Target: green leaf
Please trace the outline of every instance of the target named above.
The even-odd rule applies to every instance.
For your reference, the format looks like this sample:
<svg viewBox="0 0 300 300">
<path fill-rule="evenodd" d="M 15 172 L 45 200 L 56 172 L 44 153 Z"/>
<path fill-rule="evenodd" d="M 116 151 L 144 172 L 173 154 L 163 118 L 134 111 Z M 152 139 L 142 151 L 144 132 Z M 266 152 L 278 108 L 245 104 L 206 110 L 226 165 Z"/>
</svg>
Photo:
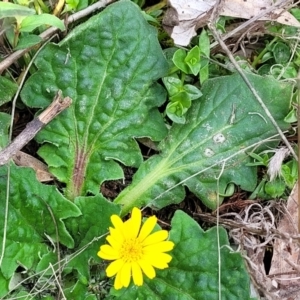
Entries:
<svg viewBox="0 0 300 300">
<path fill-rule="evenodd" d="M 190 71 L 189 73 L 196 75 L 199 73 L 201 67 L 200 56 L 200 50 L 199 46 L 194 46 L 187 54 L 187 55 L 184 60 L 189 67 Z"/>
<path fill-rule="evenodd" d="M 182 104 L 178 101 L 174 102 L 170 102 L 167 106 L 166 111 L 168 117 L 174 122 L 180 124 L 184 124 L 186 120 L 184 115 L 187 110 L 188 109 L 184 108 Z"/>
<path fill-rule="evenodd" d="M 114 160 L 119 161 L 125 165 L 138 167 L 143 159 L 134 137 L 149 137 L 156 142 L 160 140 L 168 133 L 162 117 L 157 109 L 165 100 L 166 94 L 163 87 L 153 82 L 166 74 L 168 66 L 158 42 L 156 30 L 148 24 L 137 6 L 129 1 L 122 1 L 111 5 L 102 12 L 74 29 L 60 45 L 50 45 L 42 51 L 36 61 L 39 71 L 29 78 L 22 94 L 22 98 L 27 105 L 37 107 L 47 107 L 58 89 L 62 90 L 64 96 L 70 96 L 73 100 L 72 106 L 57 117 L 38 135 L 37 140 L 42 143 L 48 142 L 39 150 L 39 154 L 48 163 L 50 170 L 58 179 L 66 184 L 66 194 L 69 199 L 91 192 L 97 194 L 101 183 L 105 180 L 123 178 L 123 170 Z M 134 40 L 131 33 L 134 27 Z"/>
<path fill-rule="evenodd" d="M 0 76 L 0 106 L 10 101 L 15 94 L 17 90 L 18 86 L 16 83 L 3 76 Z"/>
<path fill-rule="evenodd" d="M 8 142 L 8 129 L 10 125 L 11 116 L 5 113 L 0 112 L 0 150 L 7 146 Z"/>
<path fill-rule="evenodd" d="M 86 1 L 72 0 L 66 0 L 67 8 L 68 6 L 68 11 L 71 10 L 76 10 L 77 6 L 78 6 L 79 2 L 84 2 Z"/>
<path fill-rule="evenodd" d="M 230 182 L 240 185 L 243 190 L 253 191 L 256 185 L 256 168 L 245 166 L 250 160 L 246 152 L 253 148 L 260 151 L 266 147 L 275 144 L 267 144 L 256 149 L 260 142 L 278 133 L 257 101 L 238 74 L 234 75 L 207 80 L 204 84 L 202 90 L 203 95 L 198 101 L 193 101 L 191 107 L 186 115 L 186 124 L 182 125 L 178 124 L 173 125 L 166 139 L 162 141 L 159 147 L 161 154 L 152 157 L 141 165 L 133 179 L 133 183 L 119 194 L 115 202 L 122 205 L 124 215 L 134 206 L 151 205 L 160 208 L 170 204 L 180 202 L 184 197 L 184 184 L 200 198 L 205 205 L 215 210 L 218 205 L 219 194 L 225 194 L 225 189 Z M 287 113 L 292 92 L 292 85 L 284 83 L 279 83 L 275 79 L 247 74 L 248 78 L 267 106 L 280 127 L 285 130 L 290 126 L 282 120 Z M 222 172 L 222 175 L 218 185 L 216 179 Z"/>
<path fill-rule="evenodd" d="M 188 94 L 184 91 L 182 91 L 171 97 L 170 96 L 170 101 L 172 102 L 176 102 L 180 103 L 183 107 L 189 108 L 191 104 L 191 100 Z"/>
<path fill-rule="evenodd" d="M 245 300 L 250 299 L 250 279 L 243 260 L 240 253 L 234 252 L 228 249 L 229 244 L 226 231 L 221 227 L 220 228 L 214 227 L 205 231 L 191 218 L 183 212 L 178 210 L 175 214 L 172 220 L 172 229 L 170 232 L 170 240 L 175 243 L 175 247 L 170 253 L 173 258 L 169 264 L 169 268 L 162 270 L 156 270 L 157 276 L 151 280 L 145 277 L 145 284 L 139 288 L 132 285 L 127 289 L 123 289 L 118 291 L 112 290 L 111 294 L 117 298 L 126 300 L 137 299 L 157 300 L 162 299 L 178 299 L 182 300 L 195 299 L 199 299 L 212 300 L 219 299 L 219 290 L 220 288 L 221 299 L 239 300 L 241 299 Z M 220 252 L 220 287 L 219 284 L 219 267 L 218 258 Z M 218 234 L 220 244 L 218 247 Z"/>
<path fill-rule="evenodd" d="M 276 63 L 280 64 L 284 64 L 288 62 L 290 57 L 290 48 L 286 44 L 279 42 L 277 43 L 276 43 L 273 49 L 273 53 Z"/>
<path fill-rule="evenodd" d="M 10 186 L 7 229 L 5 228 L 7 234 L 6 239 L 6 249 L 1 269 L 2 274 L 9 280 L 20 263 L 28 269 L 35 268 L 41 257 L 52 250 L 45 242 L 47 239 L 55 242 L 58 238 L 59 242 L 70 248 L 74 247 L 74 242 L 66 228 L 63 221 L 68 218 L 77 216 L 81 213 L 76 206 L 61 195 L 54 186 L 43 185 L 37 181 L 33 170 L 29 168 L 16 167 L 12 163 L 10 174 Z M 2 210 L 0 212 L 0 220 L 4 221 L 4 211 L 6 195 L 7 177 L 7 166 L 0 167 L 0 197 Z M 2 223 L 0 231 L 0 238 L 1 244 L 3 239 L 3 223 Z"/>
<path fill-rule="evenodd" d="M 35 10 L 29 8 L 24 6 L 8 2 L 2 2 L 4 1 L 0 2 L 0 19 L 5 18 L 11 17 L 15 17 L 26 16 L 35 14 Z"/>
<path fill-rule="evenodd" d="M 97 255 L 100 245 L 104 243 L 105 237 L 99 238 L 108 232 L 108 229 L 111 224 L 110 218 L 113 213 L 119 215 L 120 211 L 120 207 L 108 201 L 100 195 L 92 197 L 79 197 L 75 199 L 75 203 L 81 211 L 82 215 L 78 217 L 68 219 L 66 222 L 66 226 L 71 233 L 75 240 L 75 249 L 80 249 L 89 244 L 89 246 L 72 260 L 67 266 L 77 270 L 81 276 L 89 277 L 89 262 L 92 257 L 96 261 L 100 261 L 100 259 Z M 88 244 L 97 237 L 100 239 L 92 243 Z"/>
<path fill-rule="evenodd" d="M 294 159 L 290 161 L 283 165 L 282 166 L 281 170 L 281 174 L 287 186 L 291 189 L 293 188 L 298 178 L 298 164 Z"/>
<path fill-rule="evenodd" d="M 204 29 L 203 28 L 199 37 L 199 46 L 201 54 L 205 56 L 205 57 L 209 57 L 210 55 L 210 42 L 208 34 L 206 30 Z"/>
<path fill-rule="evenodd" d="M 273 198 L 276 198 L 282 196 L 285 190 L 286 186 L 285 187 L 285 182 L 281 179 L 280 178 L 276 178 L 275 180 L 268 182 L 265 185 L 265 192 Z"/>
<path fill-rule="evenodd" d="M 186 63 L 185 61 L 186 55 L 187 55 L 185 50 L 181 49 L 178 49 L 174 54 L 173 59 L 172 59 L 176 67 L 182 71 L 187 74 L 189 74 L 189 67 Z"/>
<path fill-rule="evenodd" d="M 22 32 L 31 32 L 35 29 L 42 25 L 48 25 L 59 28 L 61 31 L 65 30 L 65 27 L 64 22 L 55 16 L 50 14 L 39 14 L 41 15 L 36 15 L 28 16 L 22 20 L 19 31 Z"/>
<path fill-rule="evenodd" d="M 162 80 L 168 92 L 168 95 L 171 97 L 177 94 L 181 91 L 183 90 L 183 84 L 181 80 L 175 77 L 173 77 L 169 76 L 171 77 L 166 77 L 162 78 Z"/>
<path fill-rule="evenodd" d="M 32 34 L 29 34 L 25 36 L 22 35 L 19 40 L 18 44 L 14 49 L 14 50 L 18 50 L 27 48 L 36 45 L 42 41 L 42 38 L 40 36 Z"/>
<path fill-rule="evenodd" d="M 203 84 L 209 77 L 209 62 L 208 58 L 210 57 L 210 42 L 208 34 L 206 30 L 202 29 L 201 33 L 199 37 L 199 47 L 201 52 L 201 56 L 200 60 L 201 62 L 201 66 L 199 74 L 200 83 Z"/>
<path fill-rule="evenodd" d="M 80 252 L 70 260 L 66 267 L 76 270 L 77 273 L 75 277 L 76 281 L 65 290 L 68 299 L 73 299 L 77 298 L 84 299 L 84 296 L 87 292 L 88 285 L 83 283 L 90 280 L 90 266 L 96 263 L 99 264 L 100 258 L 96 255 L 100 247 L 105 241 L 106 234 L 111 223 L 110 219 L 111 215 L 115 214 L 119 215 L 120 211 L 120 207 L 117 206 L 103 198 L 100 194 L 94 197 L 79 197 L 75 199 L 75 204 L 80 208 L 82 215 L 78 217 L 66 220 L 66 225 L 75 240 L 75 247 L 74 251 Z"/>
<path fill-rule="evenodd" d="M 185 86 L 184 84 L 184 88 L 185 92 L 189 95 L 190 100 L 194 100 L 200 98 L 202 95 L 201 91 L 196 87 L 192 85 L 188 84 L 186 84 Z"/>
<path fill-rule="evenodd" d="M 4 296 L 5 295 L 9 292 L 9 282 L 3 275 L 1 271 L 0 273 L 0 297 Z"/>
</svg>

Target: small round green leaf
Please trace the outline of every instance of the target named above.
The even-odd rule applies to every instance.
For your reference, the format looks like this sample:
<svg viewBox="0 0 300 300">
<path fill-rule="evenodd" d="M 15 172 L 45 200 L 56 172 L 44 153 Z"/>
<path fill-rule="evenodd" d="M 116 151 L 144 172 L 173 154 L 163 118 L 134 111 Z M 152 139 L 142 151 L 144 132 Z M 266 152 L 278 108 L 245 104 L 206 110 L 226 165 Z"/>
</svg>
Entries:
<svg viewBox="0 0 300 300">
<path fill-rule="evenodd" d="M 181 80 L 175 77 L 164 77 L 162 80 L 167 90 L 170 97 L 178 93 L 183 89 L 183 85 Z"/>
<path fill-rule="evenodd" d="M 201 67 L 200 56 L 200 50 L 199 46 L 195 46 L 188 52 L 184 60 L 185 62 L 188 66 L 190 70 L 189 74 L 190 73 L 194 74 L 192 75 L 197 75 L 199 72 Z"/>
<path fill-rule="evenodd" d="M 276 63 L 280 64 L 284 64 L 288 62 L 290 57 L 290 50 L 289 46 L 284 43 L 280 42 L 279 42 L 277 43 L 276 43 L 273 49 L 273 53 Z"/>
<path fill-rule="evenodd" d="M 286 188 L 285 182 L 281 179 L 278 178 L 274 180 L 266 183 L 265 186 L 265 192 L 273 198 L 276 198 L 282 196 Z"/>
<path fill-rule="evenodd" d="M 190 74 L 189 67 L 185 61 L 186 55 L 186 51 L 182 49 L 178 49 L 174 54 L 173 59 L 173 63 L 174 61 L 175 66 L 183 72 L 187 74 Z"/>
</svg>

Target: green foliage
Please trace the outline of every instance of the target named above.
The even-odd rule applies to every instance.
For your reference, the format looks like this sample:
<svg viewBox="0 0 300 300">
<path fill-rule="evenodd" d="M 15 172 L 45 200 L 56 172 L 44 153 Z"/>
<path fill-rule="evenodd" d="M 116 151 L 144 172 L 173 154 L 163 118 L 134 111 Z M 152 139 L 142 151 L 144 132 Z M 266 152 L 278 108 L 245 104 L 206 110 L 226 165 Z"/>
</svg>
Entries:
<svg viewBox="0 0 300 300">
<path fill-rule="evenodd" d="M 179 49 L 174 53 L 173 60 L 174 63 L 178 69 L 187 74 L 191 74 L 196 75 L 199 73 L 201 67 L 200 58 L 200 50 L 199 46 L 195 46 L 189 51 L 188 52 L 182 49 Z"/>
<path fill-rule="evenodd" d="M 254 162 L 251 162 L 246 165 L 250 166 L 263 166 L 267 167 L 270 159 L 270 155 L 267 153 L 257 154 L 253 152 L 249 153 L 250 154 L 248 155 L 254 159 Z"/>
<path fill-rule="evenodd" d="M 56 27 L 61 30 L 65 30 L 64 22 L 55 16 L 50 14 L 44 13 L 37 13 L 35 10 L 25 6 L 7 2 L 0 2 L 0 19 L 4 18 L 4 26 L 8 40 L 9 40 L 12 47 L 17 47 L 21 32 L 28 32 L 33 33 L 35 29 L 43 25 L 48 25 Z M 42 40 L 38 37 L 33 37 L 33 35 L 28 36 L 21 34 L 22 41 L 22 45 L 17 48 L 18 49 L 31 46 L 40 42 Z"/>
<path fill-rule="evenodd" d="M 297 179 L 297 162 L 289 161 L 282 166 L 281 177 L 272 183 L 264 177 L 257 187 L 257 166 L 266 166 L 270 158 L 268 154 L 254 154 L 253 149 L 259 153 L 267 148 L 276 146 L 277 142 L 262 143 L 266 139 L 277 136 L 277 132 L 262 109 L 238 74 L 215 78 L 211 74 L 209 33 L 202 29 L 198 44 L 188 51 L 174 48 L 166 50 L 169 66 L 158 42 L 156 30 L 149 25 L 137 5 L 129 1 L 119 1 L 74 29 L 59 45 L 49 44 L 39 55 L 35 63 L 38 71 L 28 79 L 22 92 L 22 100 L 29 107 L 46 108 L 59 88 L 74 100 L 72 105 L 42 130 L 35 139 L 42 145 L 38 152 L 56 178 L 55 184 L 47 185 L 38 182 L 32 170 L 11 165 L 7 225 L 0 228 L 0 239 L 6 238 L 4 255 L 0 270 L 0 296 L 27 298 L 32 296 L 26 288 L 13 291 L 15 282 L 20 275 L 19 269 L 26 270 L 21 275 L 31 284 L 44 290 L 43 299 L 52 299 L 57 290 L 54 272 L 62 281 L 63 292 L 67 299 L 138 299 L 188 299 L 200 297 L 206 299 L 249 299 L 249 278 L 241 255 L 230 250 L 226 230 L 216 227 L 204 231 L 189 217 L 178 210 L 173 218 L 170 238 L 175 244 L 169 269 L 158 271 L 155 279 L 146 281 L 144 286 L 108 292 L 110 285 L 104 274 L 105 265 L 96 254 L 111 224 L 110 218 L 112 214 L 124 216 L 134 207 L 151 206 L 158 209 L 184 200 L 186 186 L 192 192 L 209 208 L 216 209 L 223 199 L 233 194 L 237 184 L 244 190 L 275 197 L 284 194 L 286 187 L 291 188 Z M 288 112 L 293 86 L 287 83 L 280 83 L 273 78 L 247 74 L 248 78 L 266 104 L 282 131 L 290 127 L 284 120 Z M 14 27 L 21 35 L 19 48 L 39 42 L 31 32 L 45 24 L 55 25 L 63 29 L 62 22 L 45 14 L 40 17 L 30 8 L 8 5 L 3 13 L 0 2 L 0 17 L 11 26 L 11 40 L 14 45 Z M 111 203 L 99 193 L 102 182 L 124 177 L 122 165 L 138 168 L 131 184 Z M 274 60 L 285 65 L 290 58 L 284 42 L 277 40 L 265 52 L 265 63 Z M 146 137 L 159 142 L 158 154 L 144 161 L 135 138 Z M 1 105 L 9 101 L 15 93 L 17 85 L 0 76 Z M 8 143 L 7 131 L 10 123 L 9 115 L 0 112 L 0 149 Z M 0 171 L 0 200 L 5 208 L 8 170 L 8 166 L 1 166 Z M 67 10 L 77 10 L 90 4 L 87 0 L 67 1 Z M 169 102 L 166 106 L 166 114 L 174 123 L 168 129 L 159 109 L 165 102 L 168 93 Z M 166 89 L 156 82 L 161 77 Z M 5 209 L 0 212 L 1 219 L 5 220 Z M 6 16 L 15 17 L 12 24 Z M 201 92 L 195 83 L 200 80 Z M 137 1 L 140 6 L 144 1 Z"/>
<path fill-rule="evenodd" d="M 5 113 L 0 112 L 0 149 L 4 148 L 8 143 L 8 138 L 7 134 L 10 123 L 10 120 L 11 116 Z"/>
<path fill-rule="evenodd" d="M 190 50 L 188 52 L 182 49 L 175 50 L 174 52 L 171 47 L 170 52 L 173 54 L 172 59 L 173 64 L 178 68 L 176 73 L 181 74 L 181 80 L 177 78 L 177 74 L 162 79 L 168 92 L 169 102 L 166 108 L 166 115 L 175 123 L 184 124 L 186 121 L 185 115 L 191 105 L 191 101 L 197 99 L 201 96 L 201 91 L 194 85 L 188 84 L 184 84 L 185 80 L 188 80 L 186 74 L 199 75 L 200 83 L 202 84 L 209 78 L 209 66 L 210 44 L 209 38 L 207 32 L 203 29 L 199 38 L 199 46 L 195 46 Z M 172 74 L 173 72 L 173 65 L 169 65 Z M 166 52 L 168 57 L 168 52 Z"/>
<path fill-rule="evenodd" d="M 277 178 L 275 180 L 267 182 L 266 183 L 264 187 L 265 188 L 265 192 L 272 198 L 276 198 L 282 196 L 284 192 L 286 187 L 284 182 L 281 180 Z"/>
<path fill-rule="evenodd" d="M 16 92 L 18 87 L 18 85 L 14 82 L 3 76 L 0 76 L 0 92 L 1 96 L 0 101 L 0 106 L 10 101 Z"/>
<path fill-rule="evenodd" d="M 215 210 L 223 199 L 218 196 L 225 193 L 228 183 L 234 183 L 241 186 L 243 190 L 253 191 L 256 184 L 256 168 L 247 166 L 250 161 L 249 156 L 245 153 L 265 139 L 277 133 L 258 103 L 241 78 L 238 74 L 234 75 L 207 80 L 203 85 L 202 90 L 203 96 L 197 101 L 193 101 L 186 117 L 186 124 L 177 124 L 173 125 L 168 135 L 159 146 L 161 154 L 153 156 L 140 166 L 133 179 L 132 184 L 119 195 L 115 202 L 123 205 L 123 213 L 125 214 L 134 206 L 150 205 L 157 208 L 161 208 L 172 203 L 179 203 L 184 197 L 184 184 L 207 206 Z M 287 113 L 292 91 L 292 85 L 280 83 L 273 79 L 247 74 L 248 78 L 266 104 L 279 125 L 282 129 L 286 129 L 290 126 L 282 120 Z M 222 173 L 218 188 L 216 178 Z M 267 144 L 255 150 L 266 148 Z M 222 164 L 224 164 L 224 169 L 222 172 Z"/>
<path fill-rule="evenodd" d="M 278 198 L 284 196 L 287 190 L 291 190 L 294 186 L 298 178 L 298 163 L 293 159 L 282 164 L 281 169 L 278 175 L 278 177 L 270 181 L 270 176 L 264 175 L 261 181 L 257 186 L 253 193 L 250 197 L 251 200 L 257 197 L 264 199 L 271 199 Z M 253 153 L 249 153 L 249 156 L 255 160 L 247 164 L 247 166 L 259 166 L 268 167 L 271 157 L 270 153 L 263 153 L 259 154 Z"/>
<path fill-rule="evenodd" d="M 101 183 L 105 180 L 123 178 L 123 172 L 120 166 L 113 160 L 117 160 L 128 166 L 138 167 L 142 161 L 142 156 L 134 137 L 150 137 L 155 141 L 160 140 L 166 135 L 167 130 L 162 118 L 157 109 L 165 100 L 165 93 L 161 86 L 152 82 L 167 73 L 167 64 L 156 38 L 156 32 L 145 20 L 135 5 L 123 1 L 122 4 L 109 6 L 102 14 L 90 19 L 89 22 L 77 27 L 59 46 L 49 44 L 35 61 L 39 71 L 28 80 L 22 92 L 23 101 L 30 107 L 44 107 L 48 106 L 57 90 L 61 89 L 64 95 L 73 98 L 73 105 L 54 120 L 38 135 L 37 140 L 41 143 L 47 142 L 39 151 L 39 155 L 44 158 L 53 174 L 62 182 L 66 183 L 66 196 L 72 200 L 77 196 L 85 195 L 89 192 L 97 194 Z M 135 28 L 136 39 L 131 38 L 131 28 Z"/>
<path fill-rule="evenodd" d="M 94 265 L 99 264 L 100 260 L 96 253 L 99 251 L 99 245 L 104 243 L 105 238 L 104 237 L 107 232 L 108 227 L 111 225 L 110 218 L 111 215 L 120 213 L 120 208 L 102 197 L 100 194 L 94 197 L 80 197 L 76 198 L 75 203 L 82 213 L 80 217 L 71 218 L 66 221 L 66 226 L 74 238 L 75 242 L 75 249 L 73 250 L 80 252 L 66 265 L 66 269 L 76 271 L 76 276 L 71 277 L 68 281 L 69 286 L 65 290 L 66 295 L 68 295 L 68 299 L 74 299 L 80 296 L 83 298 L 87 292 L 87 285 L 91 278 L 90 273 L 90 267 Z"/>
<path fill-rule="evenodd" d="M 199 89 L 194 86 L 189 84 L 185 84 L 179 79 L 175 77 L 164 77 L 163 82 L 168 92 L 169 99 L 170 103 L 168 103 L 166 110 L 167 115 L 170 119 L 176 123 L 184 124 L 186 120 L 184 116 L 188 109 L 191 105 L 191 101 L 199 98 L 202 94 Z"/>
<path fill-rule="evenodd" d="M 79 216 L 80 210 L 72 203 L 60 194 L 54 186 L 47 186 L 37 182 L 34 172 L 32 169 L 18 167 L 11 165 L 10 179 L 9 212 L 6 229 L 1 225 L 0 236 L 1 244 L 3 240 L 4 229 L 7 233 L 6 240 L 6 249 L 1 266 L 2 281 L 0 285 L 3 285 L 11 279 L 18 266 L 34 271 L 41 257 L 53 251 L 53 246 L 56 241 L 70 248 L 74 248 L 74 240 L 67 230 L 63 221 L 64 219 Z M 1 207 L 5 207 L 7 176 L 7 166 L 0 167 L 0 191 Z M 4 210 L 0 210 L 1 220 L 4 220 Z M 0 294 L 2 297 L 8 291 L 3 289 Z M 47 241 L 52 246 L 47 246 Z"/>
<path fill-rule="evenodd" d="M 282 165 L 281 170 L 281 175 L 286 185 L 289 189 L 292 189 L 294 186 L 298 178 L 298 162 L 293 159 Z"/>
<path fill-rule="evenodd" d="M 239 253 L 234 253 L 228 248 L 229 244 L 226 231 L 222 228 L 214 227 L 205 231 L 192 219 L 184 213 L 178 210 L 175 214 L 172 220 L 172 228 L 170 232 L 170 240 L 175 243 L 175 247 L 171 254 L 173 258 L 168 269 L 157 271 L 157 275 L 153 280 L 145 279 L 145 283 L 142 287 L 138 288 L 131 286 L 127 289 L 123 289 L 119 291 L 112 290 L 111 293 L 118 299 L 130 300 L 133 299 L 147 299 L 151 300 L 168 299 L 178 299 L 182 300 L 193 299 L 202 299 L 211 300 L 218 299 L 219 291 L 221 295 L 221 299 L 232 299 L 230 300 L 250 299 L 250 282 L 243 259 Z M 218 282 L 219 274 L 220 276 L 220 287 Z M 220 254 L 220 266 L 218 258 Z"/>
<path fill-rule="evenodd" d="M 200 83 L 203 84 L 209 77 L 209 67 L 210 47 L 210 42 L 209 38 L 208 33 L 207 31 L 203 29 L 199 37 L 199 45 L 201 57 L 201 66 L 199 74 Z"/>
<path fill-rule="evenodd" d="M 53 15 L 47 14 L 41 14 L 39 15 L 34 15 L 28 16 L 22 20 L 19 26 L 19 31 L 22 32 L 31 32 L 38 27 L 42 25 L 48 25 L 56 27 L 63 31 L 65 28 L 64 22 Z"/>
<path fill-rule="evenodd" d="M 12 3 L 8 2 L 0 2 L 0 19 L 12 17 L 14 18 L 18 18 L 35 14 L 35 10 L 29 8 L 25 6 Z"/>
</svg>

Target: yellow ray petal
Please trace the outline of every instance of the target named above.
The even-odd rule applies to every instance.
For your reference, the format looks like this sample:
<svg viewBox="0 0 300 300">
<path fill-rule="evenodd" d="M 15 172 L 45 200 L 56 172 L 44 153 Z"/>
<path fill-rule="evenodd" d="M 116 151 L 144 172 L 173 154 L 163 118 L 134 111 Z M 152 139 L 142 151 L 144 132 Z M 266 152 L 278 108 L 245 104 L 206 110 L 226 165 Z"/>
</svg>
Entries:
<svg viewBox="0 0 300 300">
<path fill-rule="evenodd" d="M 143 248 L 144 253 L 150 253 L 164 252 L 171 251 L 174 247 L 174 243 L 170 241 L 163 241 L 158 243 L 149 245 L 144 247 Z"/>
<path fill-rule="evenodd" d="M 152 254 L 145 254 L 143 257 L 143 259 L 150 263 L 153 267 L 160 269 L 163 269 L 168 267 L 168 263 L 172 260 L 172 256 L 168 254 L 164 253 L 156 253 Z"/>
<path fill-rule="evenodd" d="M 121 280 L 122 284 L 124 287 L 128 287 L 130 283 L 131 275 L 131 264 L 129 263 L 125 263 L 122 267 L 120 271 L 121 275 Z"/>
<path fill-rule="evenodd" d="M 117 215 L 112 215 L 111 218 L 110 217 L 112 223 L 116 229 L 118 229 L 123 228 L 124 224 L 121 218 Z"/>
<path fill-rule="evenodd" d="M 143 246 L 145 246 L 158 243 L 167 239 L 168 237 L 168 231 L 164 230 L 160 230 L 160 231 L 155 232 L 148 236 L 143 242 Z"/>
<path fill-rule="evenodd" d="M 123 260 L 119 259 L 117 260 L 116 260 L 109 264 L 109 265 L 106 269 L 106 275 L 109 277 L 111 277 L 118 273 L 122 268 L 125 263 Z"/>
<path fill-rule="evenodd" d="M 108 260 L 115 260 L 120 258 L 119 255 L 115 255 L 109 254 L 99 251 L 97 254 L 100 258 Z"/>
<path fill-rule="evenodd" d="M 139 235 L 139 239 L 142 241 L 151 233 L 157 222 L 157 220 L 156 216 L 150 216 L 145 222 L 142 227 Z"/>
<path fill-rule="evenodd" d="M 110 233 L 110 237 L 111 236 L 116 240 L 120 241 L 122 243 L 124 239 L 124 236 L 121 230 L 120 230 L 110 227 L 109 229 Z"/>
<path fill-rule="evenodd" d="M 110 235 L 106 237 L 106 239 L 114 250 L 119 251 L 120 247 L 121 248 L 123 240 L 117 239 L 114 237 Z"/>
<path fill-rule="evenodd" d="M 117 251 L 109 245 L 102 245 L 100 248 L 100 252 L 99 250 L 98 254 L 101 258 L 103 257 L 99 255 L 103 255 L 101 254 L 111 257 L 117 257 L 112 259 L 115 259 L 119 257 L 119 252 Z"/>
<path fill-rule="evenodd" d="M 138 208 L 134 207 L 132 211 L 131 218 L 126 221 L 124 225 L 125 225 L 126 229 L 126 238 L 135 238 L 137 237 L 140 230 L 141 224 L 142 215 L 140 210 Z"/>
<path fill-rule="evenodd" d="M 115 278 L 114 284 L 114 288 L 117 290 L 122 288 L 123 287 L 121 279 L 121 274 L 122 273 L 118 272 Z"/>
<path fill-rule="evenodd" d="M 141 268 L 139 264 L 135 262 L 131 264 L 132 268 L 132 274 L 133 280 L 135 285 L 140 286 L 143 284 L 143 276 Z"/>
<path fill-rule="evenodd" d="M 144 259 L 142 259 L 137 262 L 146 276 L 150 279 L 153 279 L 156 275 L 155 269 L 153 267 L 149 262 Z"/>
</svg>

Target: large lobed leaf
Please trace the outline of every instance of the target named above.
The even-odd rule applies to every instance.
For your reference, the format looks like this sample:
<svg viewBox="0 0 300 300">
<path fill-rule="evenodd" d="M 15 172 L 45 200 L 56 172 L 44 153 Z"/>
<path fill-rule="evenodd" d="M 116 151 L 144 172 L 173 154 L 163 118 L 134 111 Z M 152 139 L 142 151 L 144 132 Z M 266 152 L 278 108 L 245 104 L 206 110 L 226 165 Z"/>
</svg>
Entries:
<svg viewBox="0 0 300 300">
<path fill-rule="evenodd" d="M 127 213 L 133 206 L 153 205 L 160 208 L 172 203 L 179 203 L 184 197 L 184 184 L 204 202 L 210 208 L 215 209 L 222 200 L 219 194 L 224 194 L 228 184 L 233 183 L 240 185 L 243 190 L 252 191 L 256 184 L 256 168 L 245 166 L 249 159 L 248 153 L 262 141 L 278 133 L 242 79 L 238 74 L 212 79 L 205 82 L 202 89 L 203 96 L 198 100 L 194 100 L 187 116 L 186 124 L 174 124 L 168 135 L 160 144 L 161 154 L 152 157 L 141 165 L 134 177 L 133 183 L 118 196 L 115 202 L 123 205 L 123 214 Z M 280 83 L 274 79 L 248 74 L 248 78 L 267 106 L 280 127 L 283 131 L 290 126 L 283 119 L 287 115 L 293 86 L 285 83 Z M 270 148 L 271 143 L 263 145 Z M 217 178 L 222 175 L 218 183 Z"/>
<path fill-rule="evenodd" d="M 89 192 L 98 193 L 100 183 L 106 180 L 124 177 L 122 169 L 114 160 L 118 160 L 126 165 L 138 167 L 143 160 L 137 144 L 133 138 L 147 136 L 159 141 L 166 135 L 167 130 L 157 109 L 165 100 L 165 91 L 153 81 L 165 75 L 168 67 L 156 37 L 156 30 L 147 23 L 137 6 L 129 1 L 121 1 L 109 7 L 83 24 L 76 27 L 59 46 L 52 44 L 45 48 L 36 60 L 38 70 L 27 82 L 21 96 L 28 106 L 39 107 L 47 107 L 58 89 L 62 89 L 63 95 L 73 98 L 73 105 L 53 121 L 37 136 L 40 143 L 48 142 L 39 150 L 39 154 L 48 163 L 50 171 L 61 181 L 66 183 L 66 196 L 71 199 Z"/>
<path fill-rule="evenodd" d="M 205 231 L 191 218 L 183 212 L 178 210 L 175 214 L 172 220 L 172 228 L 170 232 L 170 240 L 175 243 L 174 250 L 170 253 L 173 258 L 168 269 L 162 270 L 157 270 L 157 276 L 151 280 L 145 278 L 145 284 L 141 287 L 136 287 L 132 285 L 129 289 L 123 289 L 119 291 L 111 291 L 119 299 L 129 300 L 134 299 L 161 300 L 171 300 L 175 299 L 186 300 L 198 299 L 213 300 L 217 299 L 228 300 L 245 300 L 250 299 L 250 280 L 243 260 L 240 253 L 232 253 L 228 247 L 229 243 L 225 229 L 214 227 Z M 218 243 L 218 235 L 219 237 L 219 246 Z M 220 285 L 219 282 L 219 274 L 220 276 Z"/>
<path fill-rule="evenodd" d="M 0 199 L 1 203 L 0 218 L 2 221 L 0 232 L 0 242 L 3 242 L 4 229 L 6 231 L 5 250 L 3 261 L 1 267 L 0 286 L 5 285 L 10 280 L 18 266 L 34 271 L 42 256 L 55 250 L 48 246 L 53 244 L 57 239 L 62 244 L 70 248 L 74 247 L 74 241 L 65 226 L 63 220 L 72 217 L 77 217 L 81 213 L 78 207 L 61 195 L 54 186 L 47 186 L 38 182 L 33 170 L 28 168 L 17 167 L 12 164 L 11 167 L 10 178 L 9 201 L 7 227 L 4 227 L 4 220 L 7 178 L 7 166 L 0 167 Z M 6 290 L 1 290 L 0 295 L 6 292 Z"/>
</svg>

